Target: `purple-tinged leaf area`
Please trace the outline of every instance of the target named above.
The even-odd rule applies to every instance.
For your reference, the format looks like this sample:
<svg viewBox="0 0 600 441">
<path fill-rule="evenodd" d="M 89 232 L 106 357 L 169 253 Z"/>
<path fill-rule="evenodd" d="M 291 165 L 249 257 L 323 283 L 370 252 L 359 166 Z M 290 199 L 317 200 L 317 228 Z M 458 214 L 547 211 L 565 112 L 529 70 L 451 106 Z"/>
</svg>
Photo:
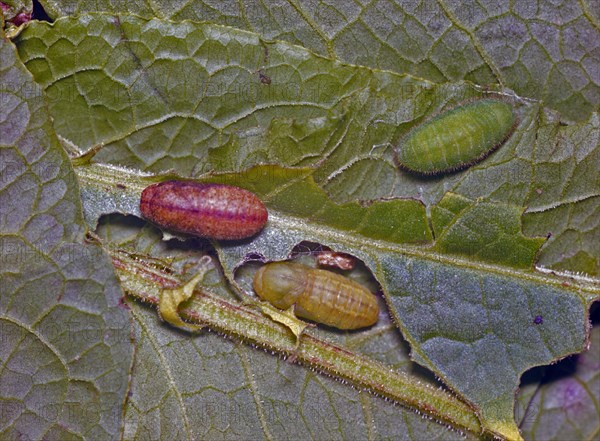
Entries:
<svg viewBox="0 0 600 441">
<path fill-rule="evenodd" d="M 594 440 L 600 431 L 600 406 L 599 402 L 600 380 L 600 337 L 600 314 L 592 314 L 593 328 L 590 335 L 590 346 L 587 351 L 570 357 L 540 372 L 535 372 L 537 380 L 521 386 L 524 392 L 518 398 L 522 408 L 520 425 L 524 439 L 561 439 L 574 438 L 584 440 Z M 596 313 L 600 312 L 600 308 L 596 307 Z"/>
<path fill-rule="evenodd" d="M 0 326 L 1 330 L 0 359 L 0 439 L 113 439 L 119 436 L 132 352 L 129 321 L 126 312 L 118 306 L 122 294 L 110 262 L 98 247 L 82 244 L 85 230 L 76 179 L 66 155 L 60 146 L 50 122 L 41 90 L 18 59 L 11 43 L 2 38 L 0 42 L 0 164 L 2 178 L 0 186 L 0 287 Z"/>
<path fill-rule="evenodd" d="M 32 0 L 19 0 L 13 1 L 0 2 L 0 13 L 4 20 L 4 26 L 10 30 L 11 26 L 18 26 L 30 19 L 33 9 Z"/>
<path fill-rule="evenodd" d="M 551 363 L 573 353 L 584 351 L 588 329 L 587 302 L 574 291 L 529 280 L 472 269 L 454 267 L 423 261 L 388 256 L 382 261 L 383 289 L 387 290 L 394 314 L 411 346 L 411 355 L 414 360 L 432 370 L 450 387 L 477 407 L 483 422 L 495 427 L 512 423 L 514 397 L 522 373 L 532 367 Z M 543 323 L 534 323 L 537 316 L 543 317 Z"/>
</svg>

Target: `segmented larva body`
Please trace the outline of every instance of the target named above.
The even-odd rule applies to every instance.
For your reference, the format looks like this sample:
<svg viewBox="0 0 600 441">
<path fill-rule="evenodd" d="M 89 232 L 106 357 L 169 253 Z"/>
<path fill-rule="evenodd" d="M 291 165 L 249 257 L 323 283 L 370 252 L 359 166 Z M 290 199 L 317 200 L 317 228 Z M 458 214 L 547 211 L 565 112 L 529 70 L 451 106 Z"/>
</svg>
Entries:
<svg viewBox="0 0 600 441">
<path fill-rule="evenodd" d="M 317 253 L 317 262 L 318 266 L 326 267 L 337 268 L 344 270 L 349 270 L 353 269 L 356 263 L 356 259 L 352 256 L 345 253 L 338 252 L 332 251 L 321 251 Z"/>
<path fill-rule="evenodd" d="M 517 121 L 516 116 L 511 105 L 503 101 L 492 99 L 484 99 L 452 109 L 411 130 L 404 139 L 396 151 L 396 159 L 399 167 L 418 174 L 431 175 L 456 171 L 469 167 L 481 161 L 506 141 L 512 133 Z"/>
<path fill-rule="evenodd" d="M 301 265 L 287 262 L 276 262 L 267 264 L 260 268 L 254 277 L 253 286 L 255 291 L 260 298 L 269 302 L 279 309 L 287 309 L 295 304 L 295 314 L 300 317 L 340 329 L 357 329 L 370 326 L 378 322 L 379 308 L 377 297 L 363 286 L 352 280 L 335 273 L 326 270 L 314 269 Z"/>
<path fill-rule="evenodd" d="M 208 184 L 185 181 L 167 181 L 149 186 L 143 190 L 140 203 L 140 210 L 144 217 L 162 228 L 203 237 L 224 240 L 236 240 L 250 237 L 259 232 L 264 226 L 268 217 L 266 208 L 256 195 L 242 188 L 219 184 Z"/>
</svg>

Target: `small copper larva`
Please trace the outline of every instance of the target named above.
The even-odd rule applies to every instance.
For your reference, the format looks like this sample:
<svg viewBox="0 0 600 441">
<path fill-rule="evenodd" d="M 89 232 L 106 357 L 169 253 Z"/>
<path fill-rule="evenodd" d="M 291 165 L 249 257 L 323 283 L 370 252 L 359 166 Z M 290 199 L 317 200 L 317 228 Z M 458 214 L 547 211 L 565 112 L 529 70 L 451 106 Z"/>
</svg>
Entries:
<svg viewBox="0 0 600 441">
<path fill-rule="evenodd" d="M 266 208 L 256 195 L 242 188 L 219 184 L 208 184 L 185 181 L 167 181 L 149 186 L 143 190 L 140 203 L 140 210 L 144 217 L 162 228 L 213 239 L 232 240 L 247 238 L 259 232 L 265 225 L 268 215 Z"/>
<path fill-rule="evenodd" d="M 253 285 L 254 289 L 260 298 L 268 301 L 276 307 L 282 309 L 287 309 L 295 304 L 295 314 L 299 317 L 341 329 L 357 329 L 370 326 L 378 322 L 379 308 L 377 297 L 363 286 L 352 280 L 335 273 L 326 270 L 314 269 L 301 265 L 287 262 L 276 262 L 267 264 L 260 268 L 254 278 Z"/>
<path fill-rule="evenodd" d="M 515 127 L 517 119 L 512 107 L 509 103 L 494 99 L 484 99 L 475 102 L 454 108 L 411 130 L 404 139 L 396 151 L 396 160 L 399 168 L 419 174 L 432 175 L 461 170 L 481 161 L 508 139 Z"/>
<path fill-rule="evenodd" d="M 356 259 L 352 256 L 348 254 L 344 253 L 331 251 L 327 250 L 328 251 L 321 251 L 317 253 L 317 262 L 318 266 L 324 267 L 328 267 L 337 268 L 344 270 L 349 270 L 353 269 L 356 263 Z"/>
</svg>

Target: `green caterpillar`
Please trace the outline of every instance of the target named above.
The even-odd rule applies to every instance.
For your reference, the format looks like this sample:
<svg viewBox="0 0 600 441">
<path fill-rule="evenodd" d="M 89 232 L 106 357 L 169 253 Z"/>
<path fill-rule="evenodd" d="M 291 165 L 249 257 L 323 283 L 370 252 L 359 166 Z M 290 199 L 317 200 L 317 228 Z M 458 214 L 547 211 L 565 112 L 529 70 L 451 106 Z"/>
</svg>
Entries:
<svg viewBox="0 0 600 441">
<path fill-rule="evenodd" d="M 410 131 L 403 140 L 396 151 L 396 161 L 399 168 L 421 175 L 433 175 L 452 172 L 467 168 L 481 161 L 505 142 L 511 135 L 516 125 L 517 118 L 512 106 L 506 102 L 494 99 L 482 99 L 447 111 Z"/>
</svg>

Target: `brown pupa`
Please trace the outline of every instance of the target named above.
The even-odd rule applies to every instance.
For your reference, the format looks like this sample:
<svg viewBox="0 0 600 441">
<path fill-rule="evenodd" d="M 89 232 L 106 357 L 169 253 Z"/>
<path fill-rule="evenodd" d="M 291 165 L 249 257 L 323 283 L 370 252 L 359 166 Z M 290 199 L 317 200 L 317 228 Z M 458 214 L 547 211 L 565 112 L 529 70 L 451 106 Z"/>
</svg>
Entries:
<svg viewBox="0 0 600 441">
<path fill-rule="evenodd" d="M 378 321 L 379 309 L 377 297 L 365 287 L 354 281 L 341 275 L 325 270 L 312 268 L 289 262 L 274 262 L 262 266 L 256 274 L 253 283 L 254 290 L 260 298 L 269 302 L 274 306 L 281 309 L 289 309 L 293 304 L 296 316 L 341 329 L 349 330 L 362 328 L 374 325 Z"/>
<path fill-rule="evenodd" d="M 268 217 L 268 213 L 262 201 L 254 194 L 242 188 L 220 184 L 200 183 L 188 181 L 166 181 L 151 185 L 143 190 L 140 203 L 140 210 L 144 217 L 162 228 L 207 238 L 223 240 L 237 240 L 251 237 L 263 229 Z"/>
</svg>

